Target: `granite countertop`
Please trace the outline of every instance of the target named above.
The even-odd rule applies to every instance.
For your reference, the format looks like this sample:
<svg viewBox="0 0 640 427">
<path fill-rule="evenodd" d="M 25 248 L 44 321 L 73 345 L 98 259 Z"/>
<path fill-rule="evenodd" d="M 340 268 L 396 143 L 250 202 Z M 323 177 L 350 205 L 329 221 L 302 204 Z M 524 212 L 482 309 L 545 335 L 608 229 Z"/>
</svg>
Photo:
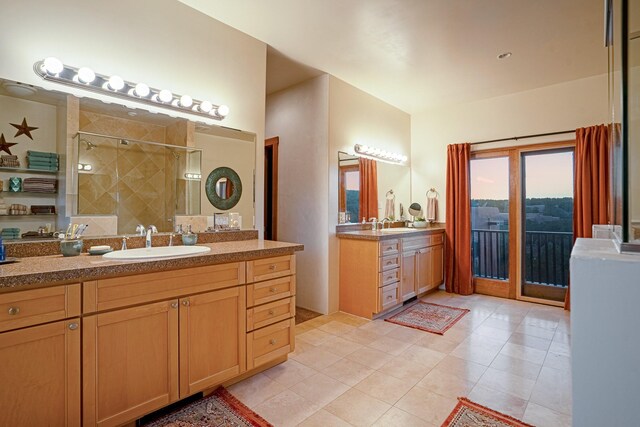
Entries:
<svg viewBox="0 0 640 427">
<path fill-rule="evenodd" d="M 343 239 L 366 240 L 371 240 L 376 241 L 394 239 L 408 237 L 417 237 L 424 235 L 432 234 L 445 231 L 445 227 L 444 224 L 438 224 L 424 228 L 415 228 L 410 231 L 405 228 L 401 228 L 396 232 L 391 231 L 369 230 L 360 230 L 340 232 L 336 233 L 336 237 Z M 386 230 L 394 230 L 393 228 Z"/>
<path fill-rule="evenodd" d="M 25 258 L 16 263 L 0 265 L 0 292 L 32 287 L 39 287 L 49 284 L 69 283 L 123 275 L 128 275 L 232 262 L 245 261 L 251 259 L 292 254 L 296 251 L 302 251 L 305 247 L 300 244 L 260 240 L 252 240 L 234 241 L 202 244 L 197 246 L 209 246 L 212 250 L 208 253 L 181 257 L 150 260 L 125 260 L 121 261 L 105 259 L 101 256 L 94 256 L 84 253 L 79 256 L 71 257 L 65 257 L 58 255 Z"/>
</svg>

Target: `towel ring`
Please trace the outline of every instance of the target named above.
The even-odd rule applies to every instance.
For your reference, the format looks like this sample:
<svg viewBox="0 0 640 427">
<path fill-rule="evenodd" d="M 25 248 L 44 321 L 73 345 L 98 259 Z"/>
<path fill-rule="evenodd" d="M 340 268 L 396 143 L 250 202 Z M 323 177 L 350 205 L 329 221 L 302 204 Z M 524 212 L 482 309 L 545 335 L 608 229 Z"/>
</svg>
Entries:
<svg viewBox="0 0 640 427">
<path fill-rule="evenodd" d="M 388 200 L 394 200 L 395 198 L 395 196 L 393 190 L 390 190 L 386 193 L 385 198 Z M 390 196 L 392 197 L 389 197 Z"/>
<path fill-rule="evenodd" d="M 427 191 L 426 196 L 429 199 L 435 198 L 436 199 L 438 198 L 439 194 L 435 189 L 436 188 L 431 188 L 431 189 Z"/>
</svg>

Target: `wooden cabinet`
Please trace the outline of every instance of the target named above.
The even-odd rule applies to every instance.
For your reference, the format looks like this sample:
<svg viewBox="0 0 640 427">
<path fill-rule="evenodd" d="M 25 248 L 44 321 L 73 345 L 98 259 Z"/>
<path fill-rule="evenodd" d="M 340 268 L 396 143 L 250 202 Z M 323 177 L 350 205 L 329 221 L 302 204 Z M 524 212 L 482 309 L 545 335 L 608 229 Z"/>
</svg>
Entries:
<svg viewBox="0 0 640 427">
<path fill-rule="evenodd" d="M 179 337 L 180 347 L 180 397 L 185 397 L 202 390 L 219 384 L 246 371 L 245 287 L 235 287 L 180 299 L 179 317 L 180 329 Z"/>
<path fill-rule="evenodd" d="M 275 324 L 247 333 L 247 359 L 248 369 L 252 369 L 258 366 L 263 365 L 279 357 L 285 356 L 294 350 L 295 332 L 295 317 Z"/>
<path fill-rule="evenodd" d="M 47 426 L 73 427 L 80 426 L 80 353 L 81 330 L 79 318 L 76 318 L 13 331 L 0 334 L 0 364 L 0 425 L 16 427 Z"/>
<path fill-rule="evenodd" d="M 405 301 L 415 296 L 416 296 L 416 260 L 417 250 L 411 250 L 403 253 L 402 258 L 402 262 L 401 297 L 402 301 Z"/>
<path fill-rule="evenodd" d="M 436 288 L 443 283 L 444 278 L 443 275 L 443 245 L 441 244 L 419 250 L 417 255 L 416 270 L 417 293 L 421 294 Z"/>
<path fill-rule="evenodd" d="M 89 316 L 83 318 L 83 426 L 115 426 L 130 421 L 168 404 L 178 399 L 178 299 L 165 301 Z"/>
</svg>

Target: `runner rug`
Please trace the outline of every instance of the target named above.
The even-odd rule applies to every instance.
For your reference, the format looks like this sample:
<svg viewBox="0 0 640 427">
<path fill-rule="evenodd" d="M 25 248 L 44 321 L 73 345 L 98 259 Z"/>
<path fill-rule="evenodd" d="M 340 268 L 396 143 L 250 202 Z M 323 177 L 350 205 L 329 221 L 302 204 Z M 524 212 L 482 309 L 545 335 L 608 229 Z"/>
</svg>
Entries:
<svg viewBox="0 0 640 427">
<path fill-rule="evenodd" d="M 396 314 L 386 319 L 386 321 L 442 335 L 466 314 L 471 310 L 418 301 L 419 302 Z"/>
<path fill-rule="evenodd" d="M 482 406 L 463 397 L 458 397 L 458 403 L 452 412 L 442 425 L 441 427 L 531 427 L 535 427 L 509 416 Z"/>
</svg>

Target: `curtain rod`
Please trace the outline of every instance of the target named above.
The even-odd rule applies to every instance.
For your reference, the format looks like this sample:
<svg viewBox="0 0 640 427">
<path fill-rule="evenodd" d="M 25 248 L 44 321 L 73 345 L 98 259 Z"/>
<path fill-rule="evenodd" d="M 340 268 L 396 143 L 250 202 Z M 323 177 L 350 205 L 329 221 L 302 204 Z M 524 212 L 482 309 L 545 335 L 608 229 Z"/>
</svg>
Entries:
<svg viewBox="0 0 640 427">
<path fill-rule="evenodd" d="M 537 134 L 532 134 L 528 135 L 497 139 L 474 142 L 470 145 L 475 145 L 488 143 L 505 141 L 514 140 L 525 139 L 529 138 L 556 135 L 570 133 L 574 133 L 576 130 L 569 130 L 565 131 L 561 131 L 545 133 Z"/>
</svg>

